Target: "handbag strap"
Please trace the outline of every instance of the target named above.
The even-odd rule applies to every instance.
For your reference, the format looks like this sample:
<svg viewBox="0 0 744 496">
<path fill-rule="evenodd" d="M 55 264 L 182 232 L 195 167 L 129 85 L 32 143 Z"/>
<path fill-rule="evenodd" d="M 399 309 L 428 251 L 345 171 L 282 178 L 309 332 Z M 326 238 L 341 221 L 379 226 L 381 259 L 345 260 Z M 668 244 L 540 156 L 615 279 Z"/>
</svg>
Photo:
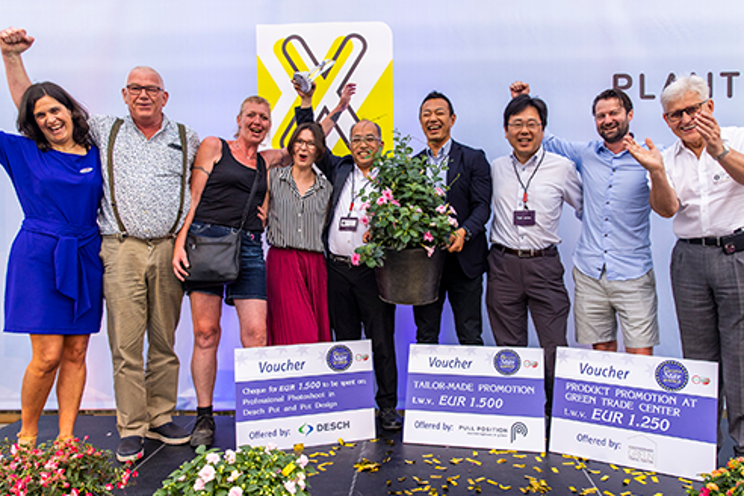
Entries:
<svg viewBox="0 0 744 496">
<path fill-rule="evenodd" d="M 250 206 L 255 196 L 256 191 L 259 178 L 259 176 L 265 173 L 265 164 L 263 158 L 260 153 L 257 153 L 256 158 L 256 175 L 255 173 L 248 200 L 245 205 L 244 208 L 239 229 L 239 231 L 242 231 L 250 210 Z"/>
<path fill-rule="evenodd" d="M 110 196 L 110 202 L 117 224 L 119 230 L 122 235 L 126 235 L 127 233 L 118 211 L 115 198 L 114 174 L 113 167 L 113 156 L 114 144 L 120 128 L 124 121 L 120 118 L 117 118 L 112 126 L 109 137 L 107 151 L 107 166 L 109 182 Z M 169 237 L 174 234 L 182 216 L 185 196 L 186 183 L 186 179 L 188 168 L 188 145 L 185 127 L 182 123 L 177 123 L 179 134 L 179 138 L 182 151 L 182 175 L 179 206 L 175 222 L 169 232 Z"/>
</svg>

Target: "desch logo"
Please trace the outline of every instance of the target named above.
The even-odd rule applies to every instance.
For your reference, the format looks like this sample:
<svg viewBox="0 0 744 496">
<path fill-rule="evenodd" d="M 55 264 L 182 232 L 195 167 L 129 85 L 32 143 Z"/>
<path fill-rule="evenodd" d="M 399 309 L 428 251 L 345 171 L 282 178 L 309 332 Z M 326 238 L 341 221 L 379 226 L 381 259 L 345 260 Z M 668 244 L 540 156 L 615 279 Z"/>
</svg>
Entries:
<svg viewBox="0 0 744 496">
<path fill-rule="evenodd" d="M 689 373 L 685 366 L 676 360 L 667 360 L 660 363 L 655 370 L 655 377 L 659 386 L 668 391 L 681 391 L 688 383 L 689 377 Z"/>
<path fill-rule="evenodd" d="M 498 352 L 494 357 L 494 367 L 500 374 L 510 376 L 508 375 L 513 375 L 518 372 L 521 366 L 521 360 L 520 356 L 516 351 L 509 349 L 505 349 Z"/>
<path fill-rule="evenodd" d="M 305 423 L 298 428 L 298 432 L 303 435 L 308 436 L 312 431 L 313 433 L 314 429 L 312 425 Z"/>
<path fill-rule="evenodd" d="M 353 354 L 350 348 L 344 345 L 336 345 L 329 349 L 326 355 L 326 364 L 334 371 L 339 372 L 347 370 L 353 362 Z"/>
</svg>

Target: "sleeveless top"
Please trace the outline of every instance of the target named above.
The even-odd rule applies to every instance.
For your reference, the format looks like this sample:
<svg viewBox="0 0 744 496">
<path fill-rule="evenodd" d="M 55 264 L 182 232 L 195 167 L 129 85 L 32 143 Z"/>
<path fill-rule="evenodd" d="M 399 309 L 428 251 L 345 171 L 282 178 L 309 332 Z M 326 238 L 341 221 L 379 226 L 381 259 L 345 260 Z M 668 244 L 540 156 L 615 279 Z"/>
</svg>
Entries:
<svg viewBox="0 0 744 496">
<path fill-rule="evenodd" d="M 257 170 L 247 167 L 236 160 L 230 150 L 228 143 L 221 139 L 222 147 L 222 157 L 214 166 L 211 174 L 208 179 L 195 213 L 194 221 L 231 227 L 238 229 L 240 225 L 245 205 L 249 197 Z M 254 231 L 263 231 L 262 221 L 258 218 L 258 208 L 263 202 L 267 189 L 265 161 L 260 153 L 257 153 L 257 169 L 262 172 L 256 183 L 256 192 L 250 206 L 244 229 Z"/>
</svg>

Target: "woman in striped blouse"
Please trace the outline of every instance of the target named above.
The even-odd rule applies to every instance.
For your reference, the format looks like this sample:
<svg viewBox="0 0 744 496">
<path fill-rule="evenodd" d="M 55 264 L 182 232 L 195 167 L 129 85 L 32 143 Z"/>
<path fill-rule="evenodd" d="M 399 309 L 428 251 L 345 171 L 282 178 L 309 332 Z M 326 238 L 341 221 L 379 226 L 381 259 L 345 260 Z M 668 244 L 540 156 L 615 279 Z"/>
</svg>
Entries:
<svg viewBox="0 0 744 496">
<path fill-rule="evenodd" d="M 327 274 L 323 253 L 322 232 L 326 219 L 333 186 L 314 164 L 325 152 L 326 147 L 324 134 L 320 125 L 313 123 L 302 123 L 295 131 L 289 141 L 287 148 L 293 160 L 292 166 L 270 170 L 269 180 L 267 240 L 271 246 L 266 259 L 269 345 L 281 345 L 311 343 L 331 340 L 327 301 Z"/>
</svg>

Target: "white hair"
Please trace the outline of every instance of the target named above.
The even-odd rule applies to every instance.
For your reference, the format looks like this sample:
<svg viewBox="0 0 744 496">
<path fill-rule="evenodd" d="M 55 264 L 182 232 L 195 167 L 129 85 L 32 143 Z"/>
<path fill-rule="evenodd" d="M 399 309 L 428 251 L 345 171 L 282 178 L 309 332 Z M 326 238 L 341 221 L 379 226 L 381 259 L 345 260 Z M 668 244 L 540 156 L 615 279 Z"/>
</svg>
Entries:
<svg viewBox="0 0 744 496">
<path fill-rule="evenodd" d="M 684 97 L 686 93 L 691 92 L 696 93 L 699 97 L 701 101 L 708 100 L 710 93 L 709 86 L 705 80 L 699 76 L 692 74 L 692 75 L 680 77 L 666 87 L 663 91 L 660 98 L 662 106 L 665 112 L 672 103 L 677 100 Z"/>
</svg>

